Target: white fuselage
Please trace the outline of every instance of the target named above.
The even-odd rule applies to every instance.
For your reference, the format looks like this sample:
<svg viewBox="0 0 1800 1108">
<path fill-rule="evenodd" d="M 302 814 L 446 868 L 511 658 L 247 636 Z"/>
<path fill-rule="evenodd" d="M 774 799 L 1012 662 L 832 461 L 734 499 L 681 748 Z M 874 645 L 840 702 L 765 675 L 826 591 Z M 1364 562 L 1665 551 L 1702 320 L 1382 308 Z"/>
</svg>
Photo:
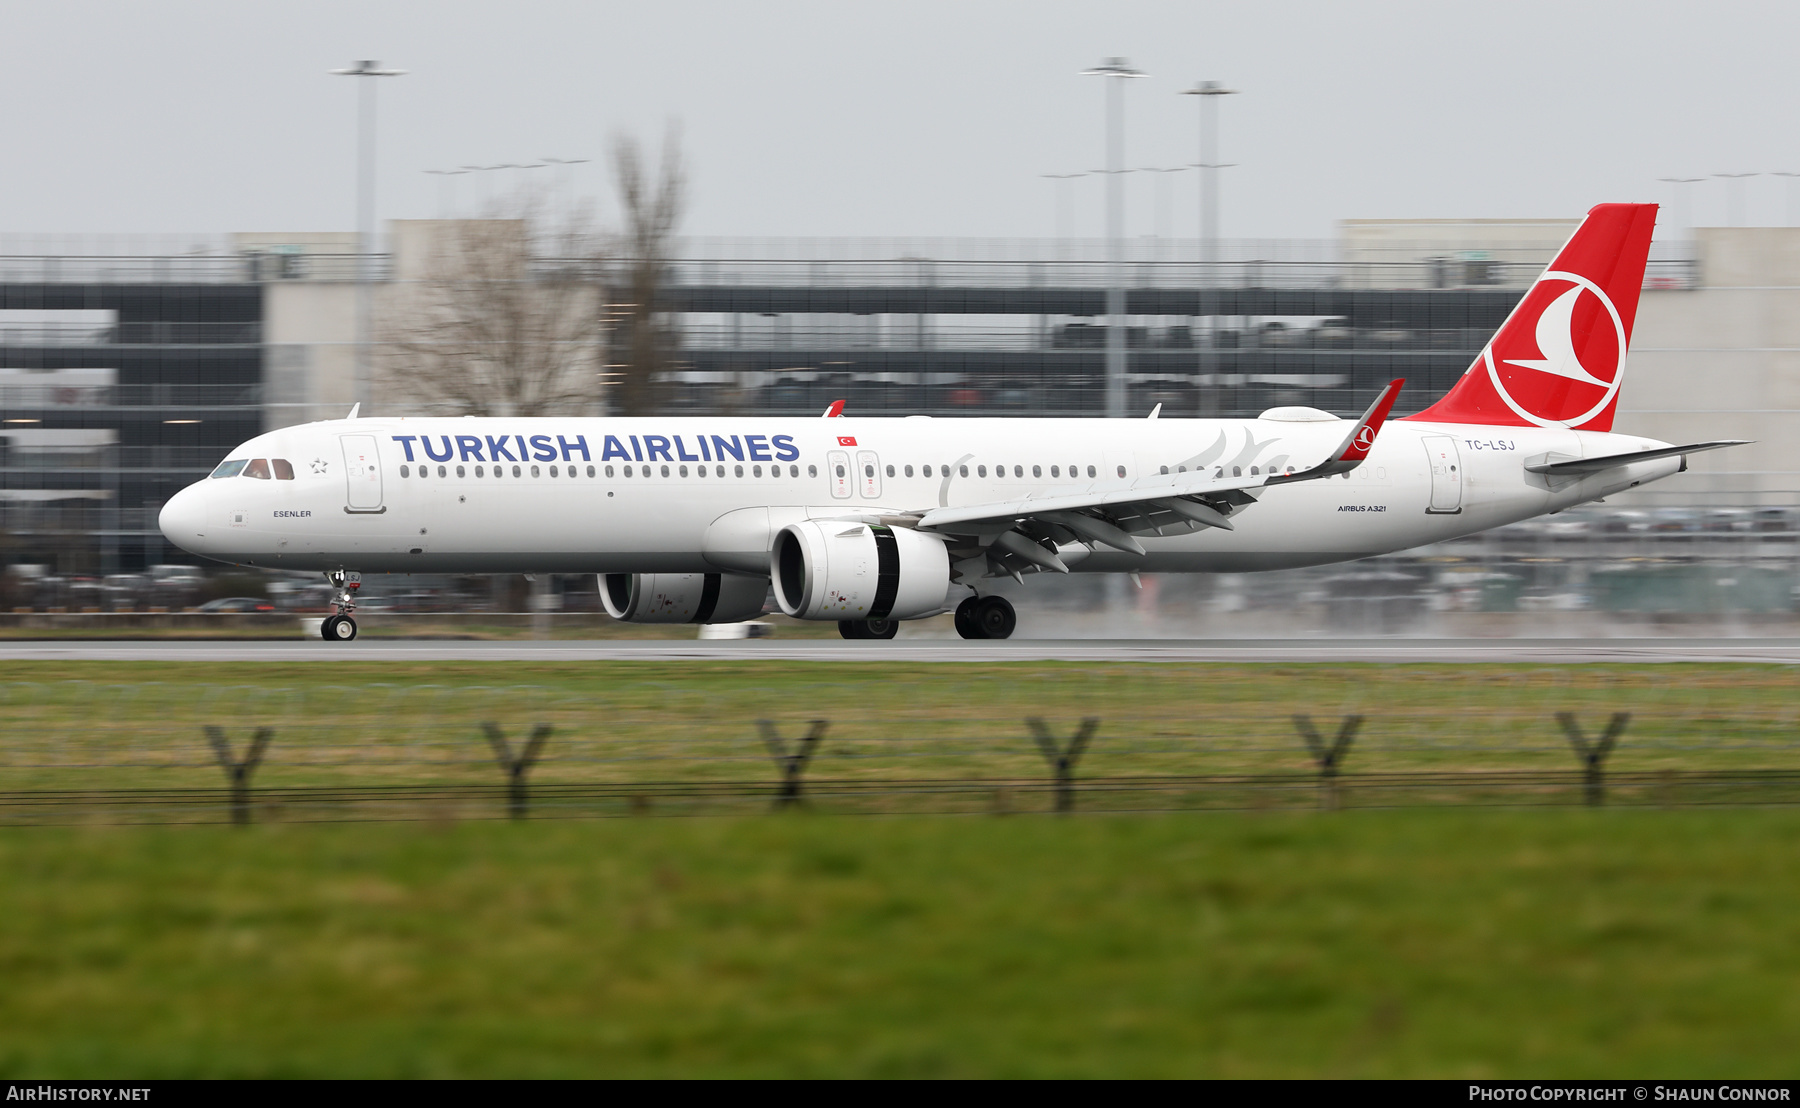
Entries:
<svg viewBox="0 0 1800 1108">
<path fill-rule="evenodd" d="M 312 423 L 259 435 L 232 453 L 231 459 L 286 461 L 266 479 L 242 475 L 201 480 L 170 499 L 160 519 L 168 540 L 195 554 L 230 563 L 295 570 L 372 572 L 767 573 L 769 540 L 784 524 L 810 518 L 864 518 L 1105 488 L 1150 487 L 1183 469 L 1240 472 L 1310 468 L 1337 446 L 1350 425 L 1342 420 L 747 418 L 378 418 Z M 1551 428 L 1468 426 L 1398 420 L 1387 422 L 1366 462 L 1347 475 L 1257 490 L 1258 501 L 1232 518 L 1236 529 L 1141 537 L 1145 556 L 1078 544 L 1063 551 L 1073 571 L 1238 572 L 1330 563 L 1410 548 L 1559 510 L 1677 472 L 1679 457 L 1643 462 L 1576 479 L 1528 474 L 1528 461 L 1618 454 L 1666 446 L 1642 437 Z"/>
</svg>

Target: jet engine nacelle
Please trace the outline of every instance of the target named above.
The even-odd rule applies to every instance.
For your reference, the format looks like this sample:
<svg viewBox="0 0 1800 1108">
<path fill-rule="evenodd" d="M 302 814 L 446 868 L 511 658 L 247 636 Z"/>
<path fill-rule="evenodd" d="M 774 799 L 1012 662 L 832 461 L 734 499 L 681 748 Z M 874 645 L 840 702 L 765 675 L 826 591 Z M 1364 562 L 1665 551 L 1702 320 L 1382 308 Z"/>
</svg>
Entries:
<svg viewBox="0 0 1800 1108">
<path fill-rule="evenodd" d="M 715 574 L 615 574 L 599 574 L 600 594 L 607 613 L 621 621 L 635 623 L 736 623 L 754 619 L 762 613 L 769 585 L 768 578 Z"/>
<path fill-rule="evenodd" d="M 787 525 L 776 534 L 770 557 L 777 604 L 789 616 L 811 620 L 868 620 L 917 618 L 943 611 L 950 584 L 950 564 L 944 541 L 936 536 L 904 528 L 824 520 L 808 520 Z"/>
</svg>

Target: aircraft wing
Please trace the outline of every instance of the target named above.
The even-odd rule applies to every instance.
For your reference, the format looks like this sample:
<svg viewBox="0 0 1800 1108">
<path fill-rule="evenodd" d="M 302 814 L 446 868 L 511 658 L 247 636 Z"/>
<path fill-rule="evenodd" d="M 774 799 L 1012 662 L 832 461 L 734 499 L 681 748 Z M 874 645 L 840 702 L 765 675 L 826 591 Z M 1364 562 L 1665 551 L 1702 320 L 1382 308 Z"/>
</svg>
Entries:
<svg viewBox="0 0 1800 1108">
<path fill-rule="evenodd" d="M 1067 573 L 1067 568 L 1054 553 L 1056 544 L 1084 540 L 1139 555 L 1146 551 L 1133 535 L 1187 533 L 1205 526 L 1233 530 L 1230 516 L 1250 505 L 1269 487 L 1337 475 L 1356 468 L 1366 457 L 1404 382 L 1392 381 L 1326 459 L 1305 470 L 1240 477 L 1209 476 L 1205 471 L 1161 475 L 1098 484 L 1083 492 L 1030 497 L 1017 500 L 928 510 L 904 521 L 917 529 L 976 538 L 1000 564 L 1000 569 L 1016 575 L 1021 565 Z"/>
</svg>

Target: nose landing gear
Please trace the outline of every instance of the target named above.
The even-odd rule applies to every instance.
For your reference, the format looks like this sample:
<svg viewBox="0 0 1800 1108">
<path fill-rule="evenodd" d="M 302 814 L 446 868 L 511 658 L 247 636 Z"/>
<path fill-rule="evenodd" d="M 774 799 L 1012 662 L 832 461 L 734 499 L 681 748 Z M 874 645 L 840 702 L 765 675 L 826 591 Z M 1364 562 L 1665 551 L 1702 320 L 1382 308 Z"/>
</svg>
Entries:
<svg viewBox="0 0 1800 1108">
<path fill-rule="evenodd" d="M 979 597 L 971 596 L 963 601 L 957 608 L 954 615 L 954 624 L 959 634 L 966 639 L 1008 639 L 1015 629 L 1017 619 L 1015 609 L 1005 598 L 998 596 Z"/>
<path fill-rule="evenodd" d="M 355 593 L 360 587 L 360 573 L 330 570 L 325 576 L 337 592 L 332 601 L 337 613 L 328 617 L 321 623 L 321 637 L 327 641 L 338 642 L 355 640 L 357 633 L 357 626 L 352 616 L 355 609 Z"/>
</svg>

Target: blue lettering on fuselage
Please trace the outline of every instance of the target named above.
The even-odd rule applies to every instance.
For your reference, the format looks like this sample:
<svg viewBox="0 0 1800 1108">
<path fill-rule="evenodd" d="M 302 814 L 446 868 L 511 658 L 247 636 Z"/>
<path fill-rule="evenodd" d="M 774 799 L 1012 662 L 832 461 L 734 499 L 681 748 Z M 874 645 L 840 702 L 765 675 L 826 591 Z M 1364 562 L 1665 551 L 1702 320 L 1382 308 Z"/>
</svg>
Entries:
<svg viewBox="0 0 1800 1108">
<path fill-rule="evenodd" d="M 597 445 L 601 461 L 685 461 L 736 460 L 793 462 L 802 455 L 792 435 L 697 435 L 698 456 L 694 454 L 682 435 L 643 434 L 626 436 L 631 447 L 617 435 L 606 434 Z M 528 436 L 517 433 L 497 435 L 392 435 L 408 462 L 421 461 L 414 451 L 415 443 L 431 461 L 493 462 L 518 461 L 593 460 L 586 435 L 543 434 Z"/>
</svg>

